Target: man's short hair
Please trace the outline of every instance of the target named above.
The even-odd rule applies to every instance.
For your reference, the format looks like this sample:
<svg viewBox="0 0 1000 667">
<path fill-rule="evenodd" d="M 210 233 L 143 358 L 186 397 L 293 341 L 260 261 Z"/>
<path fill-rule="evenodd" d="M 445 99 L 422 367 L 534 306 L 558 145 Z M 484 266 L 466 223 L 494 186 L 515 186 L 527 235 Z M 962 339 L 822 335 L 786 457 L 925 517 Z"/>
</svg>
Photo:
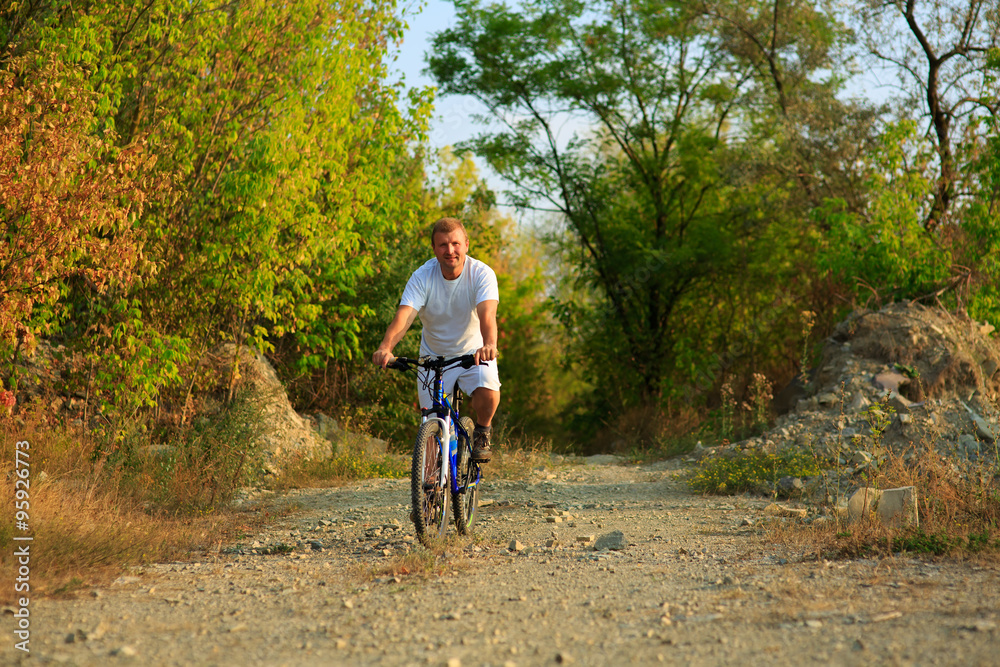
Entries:
<svg viewBox="0 0 1000 667">
<path fill-rule="evenodd" d="M 451 217 L 443 217 L 435 222 L 431 231 L 431 241 L 433 247 L 434 243 L 435 235 L 439 233 L 448 234 L 456 230 L 461 230 L 463 234 L 468 240 L 468 234 L 463 224 L 459 219 Z"/>
</svg>

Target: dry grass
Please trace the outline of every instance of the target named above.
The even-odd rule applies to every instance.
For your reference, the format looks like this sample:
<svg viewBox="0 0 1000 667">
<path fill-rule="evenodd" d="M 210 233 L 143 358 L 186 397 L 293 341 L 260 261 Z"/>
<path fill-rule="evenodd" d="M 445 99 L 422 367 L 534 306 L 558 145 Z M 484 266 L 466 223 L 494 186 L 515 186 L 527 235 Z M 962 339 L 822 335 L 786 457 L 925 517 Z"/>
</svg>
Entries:
<svg viewBox="0 0 1000 667">
<path fill-rule="evenodd" d="M 529 477 L 531 472 L 540 467 L 551 467 L 551 460 L 552 448 L 551 443 L 543 439 L 506 441 L 495 438 L 492 447 L 492 460 L 484 468 L 484 474 L 492 479 L 521 480 Z"/>
<path fill-rule="evenodd" d="M 412 550 L 404 554 L 398 554 L 387 561 L 371 565 L 360 566 L 358 576 L 365 581 L 385 576 L 408 577 L 423 577 L 438 576 L 468 570 L 474 566 L 474 562 L 463 554 L 463 549 L 476 539 L 475 536 L 462 536 L 451 534 L 444 539 L 432 541 L 429 546 L 420 544 L 414 546 Z"/>
<path fill-rule="evenodd" d="M 229 512 L 187 516 L 154 515 L 121 470 L 110 468 L 96 455 L 97 447 L 91 438 L 57 427 L 53 427 L 29 416 L 19 423 L 9 419 L 0 422 L 0 572 L 0 599 L 8 603 L 14 595 L 13 536 L 32 535 L 30 584 L 33 596 L 69 594 L 81 588 L 106 583 L 131 566 L 166 559 L 182 558 L 193 551 L 212 549 L 251 520 L 247 516 Z M 15 444 L 18 440 L 29 442 L 28 532 L 15 529 Z"/>
<path fill-rule="evenodd" d="M 268 481 L 268 486 L 278 492 L 294 488 L 324 488 L 343 485 L 359 479 L 380 478 L 402 478 L 410 476 L 410 456 L 392 453 L 380 454 L 370 454 L 360 449 L 350 448 L 336 454 L 318 456 L 301 454 L 295 454 L 285 457 L 278 465 L 278 471 L 275 477 Z"/>
<path fill-rule="evenodd" d="M 1000 562 L 1000 481 L 994 461 L 981 459 L 976 463 L 959 462 L 938 452 L 933 446 L 924 445 L 901 452 L 887 451 L 885 460 L 873 473 L 868 481 L 868 486 L 885 489 L 907 486 L 917 487 L 919 528 L 886 526 L 872 516 L 850 524 L 843 519 L 807 525 L 775 522 L 768 529 L 768 535 L 773 541 L 813 550 L 827 557 L 890 556 L 901 551 Z"/>
<path fill-rule="evenodd" d="M 624 409 L 614 423 L 600 430 L 594 438 L 594 451 L 616 453 L 637 461 L 647 461 L 660 460 L 685 453 L 694 448 L 704 424 L 704 415 L 694 408 L 681 405 L 664 409 L 658 406 L 647 406 Z"/>
</svg>

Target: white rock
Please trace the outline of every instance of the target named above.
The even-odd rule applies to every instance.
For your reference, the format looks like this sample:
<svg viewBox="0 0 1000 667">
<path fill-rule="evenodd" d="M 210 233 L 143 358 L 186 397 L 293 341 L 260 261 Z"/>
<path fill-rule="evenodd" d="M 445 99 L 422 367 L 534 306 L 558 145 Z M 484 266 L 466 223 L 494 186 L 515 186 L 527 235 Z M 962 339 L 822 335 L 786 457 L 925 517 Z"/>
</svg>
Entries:
<svg viewBox="0 0 1000 667">
<path fill-rule="evenodd" d="M 627 541 L 622 531 L 616 530 L 598 537 L 595 543 L 595 549 L 624 550 L 628 545 Z"/>
<path fill-rule="evenodd" d="M 859 413 L 861 412 L 870 406 L 870 401 L 861 393 L 855 393 L 848 407 L 848 413 Z"/>
<path fill-rule="evenodd" d="M 963 434 L 958 437 L 958 447 L 961 452 L 967 456 L 979 454 L 980 449 L 980 443 L 973 435 Z"/>
<path fill-rule="evenodd" d="M 836 393 L 830 392 L 826 392 L 816 396 L 817 401 L 819 405 L 828 406 L 834 405 L 839 403 L 839 397 Z"/>
<path fill-rule="evenodd" d="M 803 508 L 791 508 L 774 503 L 770 503 L 764 510 L 764 514 L 768 516 L 798 518 L 805 518 L 807 515 L 807 510 Z"/>
<path fill-rule="evenodd" d="M 915 487 L 909 486 L 890 489 L 880 490 L 864 487 L 854 493 L 848 503 L 848 518 L 850 522 L 855 522 L 872 513 L 885 525 L 895 527 L 913 525 L 919 525 L 916 491 Z"/>
<path fill-rule="evenodd" d="M 871 463 L 872 459 L 872 454 L 866 451 L 858 450 L 853 453 L 850 460 L 851 465 L 856 466 L 863 466 Z"/>
<path fill-rule="evenodd" d="M 916 487 L 911 486 L 883 490 L 877 504 L 876 513 L 884 524 L 892 526 L 919 526 L 919 518 Z"/>
<path fill-rule="evenodd" d="M 872 512 L 877 505 L 879 496 L 881 492 L 876 489 L 866 487 L 862 487 L 855 492 L 848 501 L 847 513 L 849 521 L 853 523 L 858 521 Z"/>
<path fill-rule="evenodd" d="M 895 392 L 891 392 L 889 399 L 888 404 L 894 408 L 897 414 L 908 413 L 912 405 L 912 401 Z"/>
</svg>

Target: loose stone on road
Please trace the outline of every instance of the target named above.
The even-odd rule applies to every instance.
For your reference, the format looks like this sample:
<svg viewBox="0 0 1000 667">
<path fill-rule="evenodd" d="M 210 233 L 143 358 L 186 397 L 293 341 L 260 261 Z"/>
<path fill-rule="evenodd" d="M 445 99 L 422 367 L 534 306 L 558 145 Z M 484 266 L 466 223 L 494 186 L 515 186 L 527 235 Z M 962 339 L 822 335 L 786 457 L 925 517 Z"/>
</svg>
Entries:
<svg viewBox="0 0 1000 667">
<path fill-rule="evenodd" d="M 428 563 L 408 521 L 409 480 L 369 480 L 341 488 L 298 490 L 286 497 L 300 508 L 277 525 L 192 562 L 153 565 L 130 573 L 98 593 L 73 600 L 32 600 L 32 661 L 44 664 L 271 665 L 602 665 L 666 663 L 700 664 L 992 664 L 997 653 L 1000 600 L 996 569 L 971 563 L 933 562 L 908 557 L 880 560 L 830 561 L 769 543 L 763 525 L 797 519 L 765 517 L 768 499 L 752 497 L 700 497 L 687 491 L 679 461 L 648 465 L 561 465 L 522 481 L 490 481 L 487 474 L 479 520 L 472 538 L 451 538 L 437 562 L 419 572 L 398 570 L 408 552 L 413 563 Z M 0 664 L 28 660 L 8 642 L 0 651 Z"/>
</svg>

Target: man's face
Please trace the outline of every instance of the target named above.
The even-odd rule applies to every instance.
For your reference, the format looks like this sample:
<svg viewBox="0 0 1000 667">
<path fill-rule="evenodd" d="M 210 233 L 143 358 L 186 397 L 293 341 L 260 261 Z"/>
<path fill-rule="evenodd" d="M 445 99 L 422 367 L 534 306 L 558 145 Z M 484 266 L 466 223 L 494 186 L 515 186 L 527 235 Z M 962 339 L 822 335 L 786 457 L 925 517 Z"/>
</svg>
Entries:
<svg viewBox="0 0 1000 667">
<path fill-rule="evenodd" d="M 435 233 L 433 246 L 435 255 L 446 275 L 459 272 L 464 265 L 464 260 L 468 250 L 469 242 L 462 230 L 457 229 L 447 233 Z"/>
</svg>

